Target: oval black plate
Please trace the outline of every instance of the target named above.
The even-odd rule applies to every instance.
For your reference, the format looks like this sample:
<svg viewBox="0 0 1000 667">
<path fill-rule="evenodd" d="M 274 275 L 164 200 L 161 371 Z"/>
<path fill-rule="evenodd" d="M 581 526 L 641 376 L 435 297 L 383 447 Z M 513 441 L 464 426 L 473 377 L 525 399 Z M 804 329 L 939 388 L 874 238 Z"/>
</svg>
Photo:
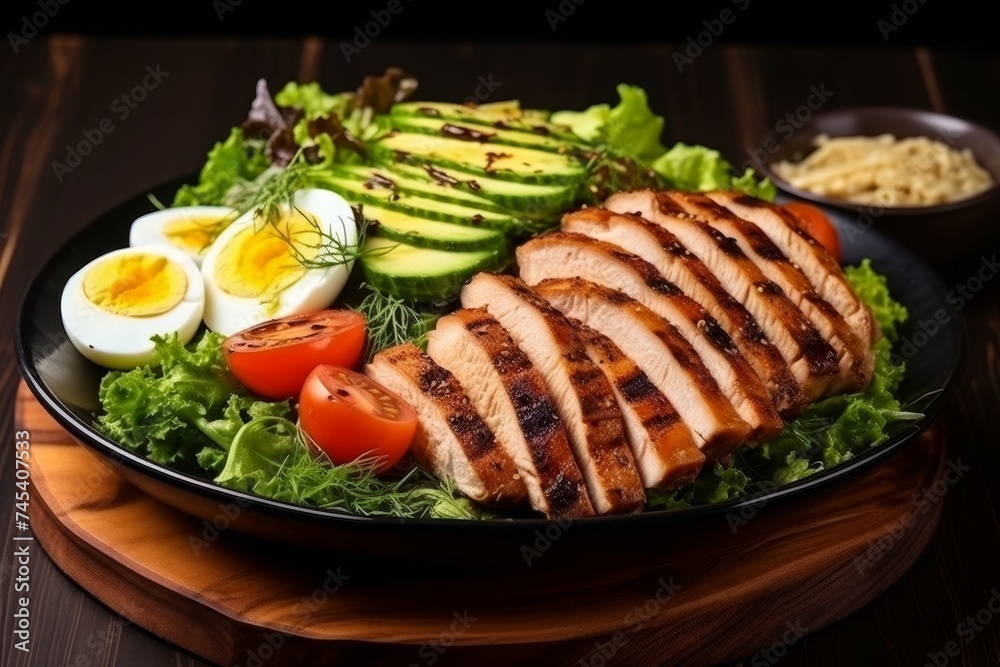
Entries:
<svg viewBox="0 0 1000 667">
<path fill-rule="evenodd" d="M 709 506 L 576 520 L 570 524 L 537 519 L 476 521 L 366 517 L 291 505 L 224 488 L 207 481 L 163 467 L 116 445 L 90 426 L 100 407 L 97 399 L 99 381 L 106 371 L 82 357 L 66 338 L 58 306 L 64 283 L 79 268 L 102 253 L 127 245 L 130 222 L 153 208 L 145 192 L 101 216 L 57 251 L 30 284 L 22 302 L 16 334 L 17 358 L 28 385 L 43 406 L 73 437 L 92 450 L 119 475 L 155 498 L 207 521 L 202 537 L 215 535 L 214 529 L 231 529 L 278 544 L 323 551 L 335 551 L 341 556 L 425 562 L 441 566 L 495 565 L 526 561 L 525 545 L 536 549 L 560 539 L 559 551 L 576 563 L 627 563 L 631 552 L 668 546 L 676 522 L 723 520 L 724 514 L 826 487 L 902 448 L 938 415 L 954 391 L 965 356 L 965 325 L 948 302 L 944 285 L 913 253 L 871 230 L 844 243 L 845 262 L 852 263 L 869 256 L 877 270 L 888 277 L 891 293 L 909 309 L 911 317 L 901 336 L 910 346 L 898 350 L 907 360 L 907 373 L 899 392 L 902 403 L 926 415 L 921 421 L 898 427 L 888 441 L 839 466 L 761 496 Z M 189 176 L 153 189 L 152 194 L 167 202 Z M 938 321 L 938 330 L 929 338 L 919 324 Z M 834 211 L 830 212 L 838 226 L 849 224 Z M 563 559 L 549 557 L 545 564 L 556 564 Z"/>
</svg>

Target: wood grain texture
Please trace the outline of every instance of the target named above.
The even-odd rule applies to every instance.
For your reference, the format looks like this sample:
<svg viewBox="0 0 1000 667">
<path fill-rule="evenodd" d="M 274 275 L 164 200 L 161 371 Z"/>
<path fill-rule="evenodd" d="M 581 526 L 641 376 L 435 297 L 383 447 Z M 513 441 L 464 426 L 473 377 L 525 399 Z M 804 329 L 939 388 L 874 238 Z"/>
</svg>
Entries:
<svg viewBox="0 0 1000 667">
<path fill-rule="evenodd" d="M 461 100 L 473 93 L 480 75 L 501 82 L 494 99 L 515 98 L 542 108 L 582 108 L 593 103 L 614 101 L 614 86 L 625 81 L 646 87 L 653 107 L 665 116 L 664 143 L 682 140 L 716 147 L 737 165 L 761 144 L 746 135 L 774 133 L 777 121 L 806 101 L 810 85 L 828 84 L 830 109 L 857 104 L 895 104 L 930 109 L 938 104 L 926 78 L 933 73 L 944 110 L 1000 131 L 1000 109 L 994 94 L 1000 87 L 1000 60 L 995 49 L 930 48 L 925 62 L 895 39 L 885 48 L 852 44 L 811 44 L 805 31 L 802 44 L 715 44 L 680 73 L 671 55 L 684 50 L 684 42 L 602 43 L 506 44 L 465 41 L 400 43 L 388 32 L 348 64 L 334 39 L 316 50 L 301 39 L 210 37 L 77 38 L 51 33 L 60 25 L 56 21 L 17 53 L 0 56 L 0 77 L 8 94 L 0 114 L 0 251 L 8 258 L 0 292 L 0 438 L 0 507 L 8 518 L 13 513 L 13 415 L 18 379 L 10 333 L 23 289 L 49 254 L 101 212 L 149 187 L 199 168 L 209 147 L 246 113 L 254 83 L 260 75 L 279 83 L 310 71 L 332 91 L 353 88 L 362 75 L 403 63 L 421 78 L 421 91 L 429 98 Z M 976 667 L 1000 664 L 1000 623 L 993 621 L 965 641 L 958 626 L 984 608 L 1000 582 L 995 565 L 1000 561 L 1000 486 L 995 482 L 1000 460 L 1000 279 L 990 281 L 961 309 L 969 330 L 969 361 L 965 377 L 944 416 L 949 460 L 960 460 L 972 469 L 944 498 L 940 524 L 925 551 L 894 585 L 861 609 L 795 643 L 780 660 L 782 666 L 922 665 L 953 641 L 959 653 L 950 663 Z M 208 663 L 129 623 L 62 574 L 41 550 L 32 554 L 31 605 L 34 641 L 30 655 L 13 649 L 11 614 L 17 596 L 10 575 L 13 526 L 8 520 L 2 530 L 0 663 L 7 665 L 178 665 L 201 667 Z M 57 181 L 50 162 L 64 159 L 66 145 L 109 115 L 117 128 L 73 173 Z M 127 120 L 111 116 L 109 103 L 140 80 L 144 66 L 160 64 L 170 75 Z M 429 664 L 419 655 L 363 646 L 344 648 L 342 664 Z M 503 653 L 509 664 L 560 664 L 561 643 Z M 937 267 L 949 288 L 973 277 L 980 263 L 972 261 Z M 46 106 L 59 72 L 62 85 L 57 107 Z M 872 8 L 867 31 L 889 8 Z M 983 256 L 1000 252 L 1000 247 L 982 247 Z M 65 62 L 57 54 L 76 43 Z M 214 22 L 209 3 L 202 11 Z"/>
<path fill-rule="evenodd" d="M 740 515 L 679 527 L 674 550 L 637 556 L 633 572 L 597 574 L 581 579 L 578 572 L 494 571 L 404 573 L 335 568 L 336 553 L 317 555 L 280 549 L 223 530 L 206 532 L 205 523 L 169 507 L 134 489 L 58 427 L 23 384 L 17 398 L 16 426 L 32 432 L 33 531 L 59 568 L 123 617 L 214 662 L 230 664 L 259 649 L 262 636 L 274 649 L 270 665 L 319 664 L 338 655 L 345 644 L 404 644 L 417 651 L 444 636 L 454 640 L 453 659 L 495 660 L 507 646 L 559 642 L 566 662 L 588 661 L 597 646 L 629 665 L 676 663 L 710 665 L 765 648 L 789 631 L 797 637 L 824 626 L 871 600 L 907 570 L 931 537 L 941 509 L 938 502 L 916 511 L 910 498 L 943 482 L 945 444 L 940 426 L 931 428 L 900 455 L 823 493 L 813 493 L 793 503 L 764 503 Z M 761 609 L 775 610 L 761 619 Z"/>
</svg>

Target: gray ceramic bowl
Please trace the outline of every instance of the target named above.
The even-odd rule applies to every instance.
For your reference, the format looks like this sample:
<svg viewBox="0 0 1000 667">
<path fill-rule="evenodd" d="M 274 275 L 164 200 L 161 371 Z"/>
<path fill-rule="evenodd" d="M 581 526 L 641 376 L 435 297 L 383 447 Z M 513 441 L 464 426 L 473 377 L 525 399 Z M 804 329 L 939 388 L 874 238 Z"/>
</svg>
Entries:
<svg viewBox="0 0 1000 667">
<path fill-rule="evenodd" d="M 854 107 L 815 114 L 803 123 L 786 139 L 779 132 L 763 137 L 758 146 L 749 150 L 757 159 L 751 162 L 763 174 L 768 176 L 789 200 L 800 199 L 840 209 L 855 222 L 860 232 L 871 228 L 893 237 L 917 252 L 933 265 L 939 266 L 977 256 L 987 249 L 995 249 L 1000 243 L 1000 139 L 992 130 L 959 118 L 916 109 L 889 107 Z M 977 160 L 993 177 L 994 185 L 982 193 L 967 199 L 933 206 L 897 207 L 858 204 L 810 192 L 792 185 L 774 174 L 771 166 L 784 160 L 799 162 L 816 148 L 812 141 L 817 135 L 842 136 L 874 136 L 888 132 L 899 138 L 919 136 L 943 140 L 956 150 L 969 148 Z M 847 238 L 841 242 L 851 243 L 854 233 L 847 229 Z"/>
</svg>

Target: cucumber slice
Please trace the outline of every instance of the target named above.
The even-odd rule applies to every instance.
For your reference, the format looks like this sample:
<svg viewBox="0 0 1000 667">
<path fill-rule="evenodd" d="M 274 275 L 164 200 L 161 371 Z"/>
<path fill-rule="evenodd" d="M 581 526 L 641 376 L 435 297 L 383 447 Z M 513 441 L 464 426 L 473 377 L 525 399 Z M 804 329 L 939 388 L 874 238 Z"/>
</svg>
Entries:
<svg viewBox="0 0 1000 667">
<path fill-rule="evenodd" d="M 485 210 L 509 213 L 513 211 L 533 220 L 555 221 L 561 213 L 572 205 L 577 195 L 575 186 L 521 183 L 471 175 L 462 171 L 426 164 L 420 165 L 395 164 L 385 168 L 375 168 L 364 165 L 348 165 L 336 166 L 336 175 L 389 187 L 394 186 L 399 191 L 462 204 Z"/>
<path fill-rule="evenodd" d="M 387 186 L 379 186 L 356 179 L 326 176 L 321 185 L 336 192 L 352 203 L 359 203 L 397 211 L 415 217 L 467 226 L 497 230 L 503 232 L 519 233 L 528 222 L 515 217 L 512 213 L 502 213 L 397 191 Z"/>
<path fill-rule="evenodd" d="M 509 126 L 498 127 L 495 125 L 488 127 L 465 121 L 416 116 L 393 116 L 391 120 L 393 128 L 403 131 L 445 137 L 450 137 L 494 145 L 518 146 L 559 153 L 564 153 L 574 148 L 576 144 L 568 142 L 560 138 L 549 136 L 548 132 L 514 129 L 505 129 Z"/>
<path fill-rule="evenodd" d="M 397 168 L 404 165 L 395 165 L 391 168 L 377 168 L 364 165 L 343 165 L 334 168 L 334 173 L 339 176 L 361 181 L 371 186 L 369 189 L 380 187 L 460 204 L 499 213 L 509 213 L 506 208 L 491 200 L 476 194 L 474 190 L 448 187 L 440 181 L 431 179 L 426 171 L 419 169 L 415 172 L 406 173 Z"/>
<path fill-rule="evenodd" d="M 493 230 L 436 221 L 413 216 L 389 209 L 370 205 L 362 205 L 362 213 L 379 236 L 418 247 L 455 251 L 504 250 L 507 244 L 506 237 L 501 233 Z"/>
<path fill-rule="evenodd" d="M 425 162 L 478 175 L 527 183 L 578 183 L 586 176 L 583 162 L 571 153 L 561 154 L 517 146 L 500 146 L 470 141 L 406 132 L 398 132 L 386 136 L 370 145 L 372 156 L 379 162 L 418 164 Z"/>
<path fill-rule="evenodd" d="M 460 104 L 436 102 L 404 102 L 393 105 L 389 113 L 394 117 L 421 117 L 464 122 L 501 128 L 541 133 L 570 142 L 579 142 L 580 138 L 565 126 L 554 124 L 547 120 L 549 113 L 540 110 L 520 108 L 519 101 L 513 100 L 479 105 L 474 107 Z"/>
<path fill-rule="evenodd" d="M 439 186 L 438 193 L 470 192 L 491 203 L 513 211 L 532 219 L 556 219 L 561 213 L 572 205 L 577 195 L 577 185 L 521 183 L 473 175 L 454 169 L 426 164 L 422 165 L 397 164 L 392 167 L 392 173 L 406 177 L 406 182 L 400 181 L 402 189 L 407 189 L 412 181 L 424 179 Z"/>
<path fill-rule="evenodd" d="M 366 281 L 373 287 L 397 297 L 427 303 L 446 303 L 457 295 L 465 282 L 478 272 L 503 269 L 509 262 L 510 256 L 506 250 L 489 250 L 461 252 L 422 248 L 381 237 L 374 236 L 366 239 L 360 261 Z"/>
</svg>

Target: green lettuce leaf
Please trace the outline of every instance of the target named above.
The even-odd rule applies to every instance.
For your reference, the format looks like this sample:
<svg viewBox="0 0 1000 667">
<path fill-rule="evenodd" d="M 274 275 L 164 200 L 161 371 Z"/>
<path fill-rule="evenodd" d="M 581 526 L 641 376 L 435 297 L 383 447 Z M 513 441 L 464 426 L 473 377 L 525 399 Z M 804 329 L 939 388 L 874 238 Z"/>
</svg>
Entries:
<svg viewBox="0 0 1000 667">
<path fill-rule="evenodd" d="M 777 193 L 776 187 L 767 179 L 758 179 L 754 171 L 749 167 L 741 176 L 733 178 L 732 173 L 733 167 L 718 151 L 699 145 L 689 145 L 679 142 L 652 162 L 651 166 L 654 171 L 666 180 L 669 185 L 683 190 L 704 191 L 720 189 L 725 190 L 738 190 L 769 201 L 773 201 Z"/>
<path fill-rule="evenodd" d="M 195 344 L 184 346 L 175 334 L 153 337 L 157 354 L 154 363 L 125 372 L 115 371 L 108 373 L 100 383 L 99 396 L 103 411 L 94 424 L 98 429 L 123 446 L 143 454 L 158 463 L 215 469 L 222 458 L 209 452 L 214 449 L 225 452 L 242 426 L 258 416 L 273 415 L 292 416 L 288 401 L 275 403 L 261 401 L 243 389 L 229 370 L 222 353 L 223 335 L 207 331 Z"/>
<path fill-rule="evenodd" d="M 895 342 L 898 338 L 897 325 L 905 321 L 908 317 L 907 308 L 890 298 L 886 277 L 876 272 L 871 266 L 870 259 L 865 258 L 858 266 L 846 267 L 845 271 L 850 282 L 855 291 L 864 302 L 868 304 L 872 311 L 875 320 L 884 335 L 891 342 Z"/>
<path fill-rule="evenodd" d="M 200 172 L 198 183 L 194 185 L 188 184 L 181 187 L 175 194 L 172 206 L 211 205 L 224 205 L 226 201 L 226 193 L 233 187 L 253 181 L 268 168 L 270 162 L 263 152 L 262 147 L 252 145 L 245 141 L 242 131 L 238 128 L 233 128 L 226 140 L 218 143 L 209 151 L 207 159 Z"/>
<path fill-rule="evenodd" d="M 659 142 L 664 126 L 664 118 L 653 113 L 649 106 L 646 93 L 641 87 L 621 84 L 616 88 L 621 101 L 614 108 L 607 103 L 594 105 L 582 112 L 562 111 L 553 113 L 550 118 L 551 122 L 569 127 L 575 134 L 586 141 L 599 144 L 619 154 L 643 160 L 649 160 L 663 153 L 665 149 Z"/>
</svg>

